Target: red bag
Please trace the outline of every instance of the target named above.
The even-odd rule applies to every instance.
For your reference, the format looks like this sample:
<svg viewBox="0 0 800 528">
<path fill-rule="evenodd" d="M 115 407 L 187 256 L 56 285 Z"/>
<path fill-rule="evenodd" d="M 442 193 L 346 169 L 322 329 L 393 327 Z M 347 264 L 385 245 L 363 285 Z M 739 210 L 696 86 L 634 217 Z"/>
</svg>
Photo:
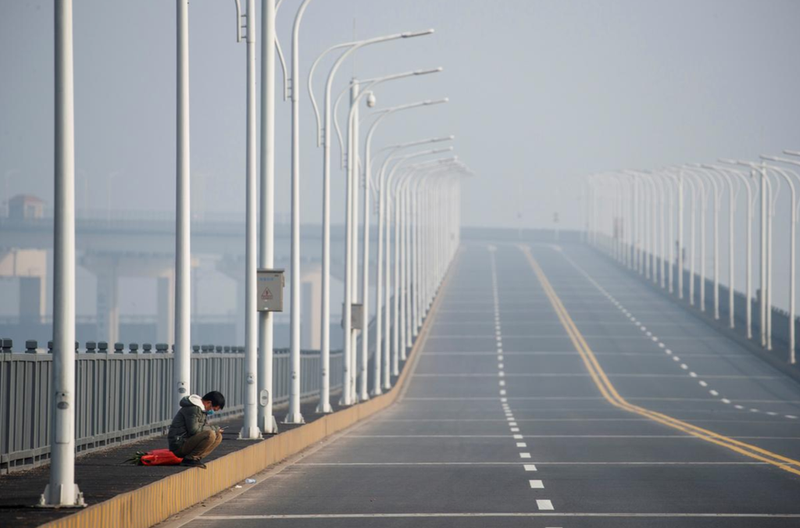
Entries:
<svg viewBox="0 0 800 528">
<path fill-rule="evenodd" d="M 140 462 L 141 464 L 146 466 L 167 465 L 179 465 L 183 459 L 178 457 L 168 449 L 156 449 L 149 452 L 141 457 Z"/>
</svg>

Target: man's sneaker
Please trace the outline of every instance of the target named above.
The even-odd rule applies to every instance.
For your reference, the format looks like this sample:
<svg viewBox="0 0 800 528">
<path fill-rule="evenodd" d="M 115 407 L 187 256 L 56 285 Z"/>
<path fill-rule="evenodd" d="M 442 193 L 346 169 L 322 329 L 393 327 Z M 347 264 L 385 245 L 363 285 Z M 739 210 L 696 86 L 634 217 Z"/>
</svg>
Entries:
<svg viewBox="0 0 800 528">
<path fill-rule="evenodd" d="M 206 465 L 199 460 L 195 459 L 192 459 L 184 458 L 181 463 L 180 465 L 182 466 L 199 468 L 206 469 Z"/>
</svg>

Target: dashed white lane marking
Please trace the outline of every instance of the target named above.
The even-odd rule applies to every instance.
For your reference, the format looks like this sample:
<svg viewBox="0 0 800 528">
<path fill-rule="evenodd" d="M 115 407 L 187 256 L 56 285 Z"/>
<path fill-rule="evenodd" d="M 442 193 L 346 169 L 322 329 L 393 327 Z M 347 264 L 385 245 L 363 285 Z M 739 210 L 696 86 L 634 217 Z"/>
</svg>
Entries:
<svg viewBox="0 0 800 528">
<path fill-rule="evenodd" d="M 664 343 L 660 341 L 658 337 L 653 335 L 651 331 L 647 331 L 647 328 L 640 322 L 615 298 L 603 287 L 590 277 L 584 272 L 586 276 L 604 296 L 637 326 L 643 332 L 662 348 L 668 356 L 669 354 L 676 363 L 681 359 L 677 356 L 673 356 L 672 350 L 668 349 Z M 714 390 L 708 390 L 709 394 L 714 397 L 720 397 L 719 391 Z M 720 401 L 725 404 L 731 404 L 730 400 L 726 398 L 720 398 Z M 682 363 L 680 366 L 682 370 L 689 370 L 687 363 Z M 786 418 L 791 419 L 799 419 L 795 415 L 782 415 Z M 698 377 L 696 372 L 690 371 L 689 376 L 693 378 Z M 749 411 L 757 413 L 764 412 L 752 407 Z M 779 413 L 771 412 L 764 413 L 770 416 L 777 416 Z M 706 382 L 701 380 L 699 383 L 704 388 L 708 386 Z M 744 410 L 744 407 L 740 405 L 735 405 L 736 410 Z M 679 339 L 674 336 L 670 339 Z"/>
<path fill-rule="evenodd" d="M 492 281 L 494 303 L 496 336 L 498 360 L 498 377 L 505 377 L 504 366 L 504 358 L 502 344 L 502 333 L 500 317 L 499 296 L 497 281 L 496 263 L 495 254 L 490 245 Z M 519 434 L 520 430 L 508 403 L 506 397 L 501 397 L 502 408 L 511 432 L 515 440 L 523 440 L 523 435 Z M 554 509 L 551 500 L 537 500 L 537 506 L 539 510 L 553 511 Z M 530 489 L 544 489 L 544 484 L 542 480 L 538 479 L 529 481 Z M 516 441 L 514 445 L 518 448 L 528 448 L 527 443 L 523 441 Z M 519 452 L 520 459 L 530 459 L 532 455 L 528 452 Z M 524 465 L 526 471 L 536 471 L 536 465 Z M 500 396 L 506 396 L 506 389 L 500 389 Z M 505 381 L 501 379 L 499 383 L 501 387 L 505 387 Z"/>
</svg>

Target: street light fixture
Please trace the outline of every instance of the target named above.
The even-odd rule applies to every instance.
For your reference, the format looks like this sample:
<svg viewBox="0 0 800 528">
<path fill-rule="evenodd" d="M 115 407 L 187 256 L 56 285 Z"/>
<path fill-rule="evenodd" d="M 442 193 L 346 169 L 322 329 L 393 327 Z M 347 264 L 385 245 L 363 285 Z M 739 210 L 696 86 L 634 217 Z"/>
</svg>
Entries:
<svg viewBox="0 0 800 528">
<path fill-rule="evenodd" d="M 307 7 L 311 0 L 303 0 L 296 13 L 293 25 L 292 36 L 291 79 L 291 195 L 291 272 L 290 295 L 291 302 L 290 319 L 290 360 L 291 368 L 289 407 L 284 422 L 288 424 L 303 424 L 304 420 L 300 410 L 300 384 L 301 368 L 300 345 L 300 183 L 300 137 L 299 92 L 298 88 L 300 79 L 299 62 L 299 34 L 302 18 Z"/>
<path fill-rule="evenodd" d="M 348 371 L 355 368 L 355 358 L 351 359 L 354 340 L 351 317 L 356 273 L 358 265 L 354 247 L 356 243 L 357 220 L 355 216 L 356 178 L 356 164 L 358 140 L 354 136 L 355 113 L 360 99 L 370 92 L 376 86 L 383 83 L 404 78 L 442 72 L 442 67 L 433 69 L 411 71 L 358 81 L 359 85 L 366 86 L 355 96 L 348 115 L 348 152 L 346 172 L 347 181 L 345 206 L 346 210 L 345 265 L 344 332 L 343 352 L 344 356 L 344 379 L 355 379 L 354 372 Z M 353 395 L 347 385 L 343 390 L 341 404 L 346 405 L 353 404 Z M 361 400 L 368 398 L 366 383 L 362 383 Z M 366 364 L 362 364 L 362 376 L 366 377 Z M 364 292 L 364 305 L 367 304 L 367 292 Z M 362 311 L 367 312 L 366 305 Z"/>
<path fill-rule="evenodd" d="M 378 241 L 376 291 L 376 347 L 374 363 L 375 375 L 372 396 L 382 394 L 381 386 L 382 352 L 381 348 L 383 327 L 381 313 L 383 300 L 380 285 L 383 279 L 383 268 L 381 264 L 384 250 L 383 243 L 383 217 L 385 204 L 384 193 L 380 185 L 376 185 L 372 178 L 372 170 L 371 148 L 372 138 L 379 124 L 388 116 L 399 111 L 449 102 L 447 98 L 438 100 L 432 101 L 424 101 L 383 109 L 377 112 L 378 116 L 373 122 L 366 136 L 365 147 L 365 175 L 364 180 L 367 187 L 364 197 L 364 242 L 363 240 L 365 271 L 363 278 L 362 289 L 365 293 L 365 300 L 368 290 L 368 275 L 367 271 L 369 252 L 368 246 L 369 240 L 369 205 L 368 200 L 370 188 L 376 193 L 375 199 L 378 205 Z M 362 355 L 366 358 L 368 342 L 368 336 L 366 331 L 362 338 Z M 367 316 L 365 308 L 365 320 Z"/>
<path fill-rule="evenodd" d="M 327 49 L 315 60 L 309 73 L 308 88 L 318 125 L 317 136 L 323 147 L 323 202 L 322 293 L 321 318 L 322 322 L 321 349 L 321 382 L 320 401 L 317 409 L 317 413 L 329 413 L 333 411 L 330 405 L 330 379 L 329 372 L 330 350 L 330 142 L 331 102 L 331 89 L 336 74 L 343 61 L 354 52 L 364 46 L 392 40 L 428 35 L 433 33 L 433 29 L 417 32 L 409 32 L 335 45 Z M 314 70 L 323 56 L 334 50 L 347 48 L 337 59 L 329 72 L 325 86 L 323 118 L 321 121 L 312 86 Z"/>
</svg>

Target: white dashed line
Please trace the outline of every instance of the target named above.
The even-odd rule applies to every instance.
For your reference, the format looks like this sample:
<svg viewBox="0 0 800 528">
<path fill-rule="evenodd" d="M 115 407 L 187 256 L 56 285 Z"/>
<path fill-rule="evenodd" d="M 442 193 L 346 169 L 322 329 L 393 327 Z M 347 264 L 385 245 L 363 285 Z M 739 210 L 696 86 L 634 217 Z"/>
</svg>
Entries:
<svg viewBox="0 0 800 528">
<path fill-rule="evenodd" d="M 531 464 L 529 465 L 524 465 L 524 468 L 526 472 L 536 472 L 537 470 L 537 469 L 536 465 Z"/>
<path fill-rule="evenodd" d="M 547 510 L 551 511 L 555 509 L 554 508 L 551 501 L 549 500 L 537 500 L 536 502 L 539 510 Z"/>
<path fill-rule="evenodd" d="M 520 458 L 525 459 L 530 459 L 531 457 L 530 453 L 525 452 L 521 452 L 520 454 L 519 452 Z"/>
<path fill-rule="evenodd" d="M 544 489 L 544 485 L 542 480 L 529 480 L 529 484 L 531 489 Z"/>
</svg>

